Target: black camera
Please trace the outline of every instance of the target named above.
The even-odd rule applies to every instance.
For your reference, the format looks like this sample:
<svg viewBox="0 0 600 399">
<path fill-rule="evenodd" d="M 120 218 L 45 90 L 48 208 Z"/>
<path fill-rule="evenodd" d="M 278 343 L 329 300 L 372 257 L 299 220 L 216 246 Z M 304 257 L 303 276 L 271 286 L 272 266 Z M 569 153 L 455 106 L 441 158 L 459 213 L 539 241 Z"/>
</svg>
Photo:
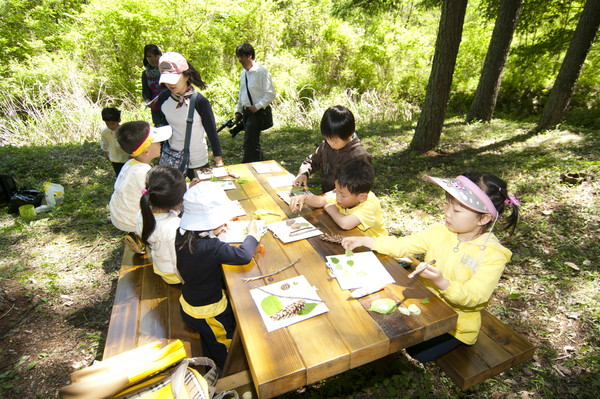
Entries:
<svg viewBox="0 0 600 399">
<path fill-rule="evenodd" d="M 229 131 L 233 138 L 234 137 L 240 132 L 244 130 L 243 120 L 236 121 L 232 118 L 233 119 L 230 119 L 225 122 L 218 128 L 217 133 L 227 127 L 231 129 Z"/>
</svg>

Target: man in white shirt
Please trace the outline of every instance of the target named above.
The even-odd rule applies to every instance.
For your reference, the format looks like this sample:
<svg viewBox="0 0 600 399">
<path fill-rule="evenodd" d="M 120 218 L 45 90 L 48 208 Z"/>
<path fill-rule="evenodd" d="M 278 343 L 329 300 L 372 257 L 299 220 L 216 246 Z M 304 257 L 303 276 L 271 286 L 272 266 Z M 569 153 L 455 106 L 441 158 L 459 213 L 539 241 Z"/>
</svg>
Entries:
<svg viewBox="0 0 600 399">
<path fill-rule="evenodd" d="M 236 121 L 243 119 L 245 132 L 244 139 L 244 154 L 242 162 L 245 163 L 259 161 L 263 161 L 263 156 L 260 143 L 260 132 L 270 126 L 264 126 L 265 109 L 275 100 L 276 93 L 271 76 L 267 69 L 255 61 L 255 49 L 248 43 L 240 44 L 236 49 L 236 55 L 240 63 L 244 69 L 241 74 L 239 96 L 235 116 Z"/>
</svg>

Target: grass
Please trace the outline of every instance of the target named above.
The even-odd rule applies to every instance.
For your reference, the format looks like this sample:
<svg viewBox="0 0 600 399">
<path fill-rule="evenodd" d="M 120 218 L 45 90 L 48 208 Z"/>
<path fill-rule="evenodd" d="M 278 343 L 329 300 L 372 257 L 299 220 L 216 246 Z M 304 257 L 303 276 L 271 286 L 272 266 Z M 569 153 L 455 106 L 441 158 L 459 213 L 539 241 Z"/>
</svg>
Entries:
<svg viewBox="0 0 600 399">
<path fill-rule="evenodd" d="M 537 345 L 534 359 L 462 393 L 433 365 L 421 366 L 398 354 L 310 386 L 302 393 L 288 393 L 287 398 L 389 398 L 412 397 L 487 398 L 595 398 L 600 385 L 599 373 L 600 301 L 598 262 L 600 251 L 598 160 L 599 136 L 594 132 L 567 127 L 535 135 L 528 132 L 534 124 L 495 119 L 491 124 L 465 124 L 458 118 L 448 118 L 438 151 L 421 156 L 407 150 L 415 124 L 393 120 L 386 122 L 362 117 L 360 108 L 355 108 L 360 122 L 358 134 L 374 157 L 377 178 L 374 189 L 382 201 L 390 234 L 409 234 L 439 220 L 443 196 L 438 188 L 421 180 L 422 175 L 454 176 L 465 170 L 488 170 L 503 177 L 522 202 L 520 223 L 514 236 L 499 236 L 514 253 L 488 309 Z M 57 388 L 67 383 L 69 373 L 101 358 L 122 250 L 121 235 L 109 222 L 107 206 L 114 180 L 112 168 L 101 156 L 93 128 L 86 127 L 84 136 L 50 140 L 45 135 L 40 146 L 33 136 L 15 146 L 0 146 L 0 171 L 13 173 L 20 186 L 39 189 L 46 180 L 65 186 L 65 201 L 54 209 L 28 221 L 0 209 L 0 286 L 10 299 L 0 310 L 0 398 L 56 397 Z M 321 139 L 306 120 L 295 127 L 273 128 L 263 135 L 262 144 L 268 158 L 275 159 L 293 173 Z M 241 136 L 234 140 L 223 130 L 221 138 L 226 164 L 239 163 L 243 152 Z M 564 183 L 560 177 L 567 172 L 583 173 L 587 177 L 579 184 Z M 13 141 L 2 132 L 4 143 Z M 316 178 L 308 183 L 317 188 Z"/>
</svg>

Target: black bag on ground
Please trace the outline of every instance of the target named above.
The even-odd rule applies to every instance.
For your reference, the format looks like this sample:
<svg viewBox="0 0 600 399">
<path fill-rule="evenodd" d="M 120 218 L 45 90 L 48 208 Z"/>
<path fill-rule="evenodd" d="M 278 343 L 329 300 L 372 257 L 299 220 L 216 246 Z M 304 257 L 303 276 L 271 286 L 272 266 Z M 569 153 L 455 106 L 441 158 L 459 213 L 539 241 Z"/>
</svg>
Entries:
<svg viewBox="0 0 600 399">
<path fill-rule="evenodd" d="M 17 192 L 17 187 L 16 182 L 13 176 L 9 174 L 4 174 L 0 174 L 0 203 L 8 203 L 13 195 Z"/>
<path fill-rule="evenodd" d="M 19 207 L 23 205 L 32 204 L 35 208 L 41 205 L 44 194 L 42 191 L 31 189 L 22 189 L 13 194 L 9 202 L 9 211 L 15 213 L 19 213 Z"/>
</svg>

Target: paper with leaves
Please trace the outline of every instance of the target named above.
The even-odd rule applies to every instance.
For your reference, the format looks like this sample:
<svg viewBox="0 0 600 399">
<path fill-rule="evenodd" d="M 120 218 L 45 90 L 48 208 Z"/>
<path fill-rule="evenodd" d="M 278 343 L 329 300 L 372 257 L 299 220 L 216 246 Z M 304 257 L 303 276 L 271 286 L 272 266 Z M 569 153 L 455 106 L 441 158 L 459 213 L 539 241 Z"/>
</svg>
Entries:
<svg viewBox="0 0 600 399">
<path fill-rule="evenodd" d="M 351 290 L 363 287 L 382 286 L 396 282 L 373 252 L 368 252 L 354 253 L 349 256 L 345 254 L 326 256 L 326 264 L 331 271 L 332 276 L 336 278 L 342 290 Z"/>
<path fill-rule="evenodd" d="M 304 276 L 300 275 L 286 280 L 270 284 L 263 287 L 252 289 L 250 293 L 258 309 L 265 324 L 266 329 L 270 332 L 327 312 L 328 308 L 318 295 L 316 291 L 315 287 L 311 286 Z"/>
<path fill-rule="evenodd" d="M 203 169 L 196 170 L 196 174 L 199 179 L 202 180 L 207 180 L 213 178 L 213 177 L 218 178 L 227 177 L 228 173 L 225 167 L 217 167 L 213 168 L 208 168 L 205 170 L 201 170 Z"/>
<path fill-rule="evenodd" d="M 323 233 L 302 217 L 295 218 L 273 223 L 267 225 L 268 229 L 272 231 L 275 236 L 280 239 L 283 243 L 287 243 L 320 235 Z"/>
</svg>

